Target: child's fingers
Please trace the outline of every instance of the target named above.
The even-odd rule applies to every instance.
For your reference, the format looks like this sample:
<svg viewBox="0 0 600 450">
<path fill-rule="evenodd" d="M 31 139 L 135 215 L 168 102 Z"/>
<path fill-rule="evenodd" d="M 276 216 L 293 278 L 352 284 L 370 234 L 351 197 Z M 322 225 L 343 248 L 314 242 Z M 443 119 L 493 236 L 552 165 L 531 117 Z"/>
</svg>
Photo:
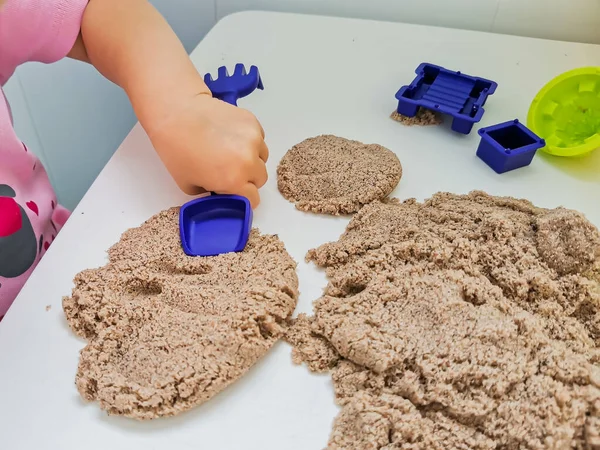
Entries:
<svg viewBox="0 0 600 450">
<path fill-rule="evenodd" d="M 257 186 L 252 183 L 248 183 L 242 187 L 237 194 L 247 198 L 250 202 L 253 209 L 257 207 L 260 202 L 260 198 Z"/>
<path fill-rule="evenodd" d="M 257 188 L 261 188 L 267 182 L 268 176 L 267 169 L 265 163 L 262 159 L 256 159 L 253 166 L 251 175 L 249 181 L 254 184 Z"/>
<path fill-rule="evenodd" d="M 255 116 L 256 121 L 261 132 L 262 137 L 264 140 L 265 136 L 265 132 L 264 129 L 261 124 Z"/>
<path fill-rule="evenodd" d="M 179 188 L 186 194 L 192 196 L 203 194 L 207 192 L 207 190 L 201 187 L 194 184 L 188 183 L 183 184 L 178 183 Z"/>
<path fill-rule="evenodd" d="M 253 118 L 254 121 L 258 127 L 260 131 L 261 135 L 264 140 L 265 137 L 265 133 L 264 129 L 259 121 L 255 115 L 253 114 L 248 110 L 244 110 L 249 117 Z"/>
<path fill-rule="evenodd" d="M 263 141 L 260 146 L 259 149 L 259 155 L 260 159 L 266 163 L 268 159 L 269 155 L 269 151 L 267 146 L 265 142 Z"/>
</svg>

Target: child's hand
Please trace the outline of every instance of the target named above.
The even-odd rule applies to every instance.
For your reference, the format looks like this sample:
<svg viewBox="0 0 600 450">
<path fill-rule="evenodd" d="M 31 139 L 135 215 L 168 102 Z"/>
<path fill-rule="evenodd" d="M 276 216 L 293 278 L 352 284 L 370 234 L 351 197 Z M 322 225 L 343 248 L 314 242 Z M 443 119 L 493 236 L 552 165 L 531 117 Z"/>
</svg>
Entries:
<svg viewBox="0 0 600 450">
<path fill-rule="evenodd" d="M 185 49 L 169 25 L 153 6 L 146 0 L 89 0 L 82 19 L 81 35 L 71 52 L 71 56 L 90 62 L 106 77 L 123 88 L 131 101 L 135 112 L 160 157 L 176 182 L 184 192 L 193 195 L 208 191 L 226 194 L 238 194 L 248 198 L 254 208 L 260 203 L 258 189 L 267 182 L 266 163 L 269 152 L 264 141 L 264 133 L 256 118 L 249 112 L 213 98 L 208 88 L 189 58 Z"/>
<path fill-rule="evenodd" d="M 264 140 L 264 131 L 256 118 L 248 111 L 228 104 L 207 94 L 200 94 L 193 97 L 169 105 L 170 109 L 159 118 L 149 118 L 143 124 L 154 146 L 166 167 L 178 185 L 185 193 L 193 195 L 208 191 L 224 194 L 237 194 L 248 198 L 254 209 L 260 202 L 258 190 L 267 182 L 267 172 L 265 164 L 268 158 L 268 149 Z"/>
</svg>

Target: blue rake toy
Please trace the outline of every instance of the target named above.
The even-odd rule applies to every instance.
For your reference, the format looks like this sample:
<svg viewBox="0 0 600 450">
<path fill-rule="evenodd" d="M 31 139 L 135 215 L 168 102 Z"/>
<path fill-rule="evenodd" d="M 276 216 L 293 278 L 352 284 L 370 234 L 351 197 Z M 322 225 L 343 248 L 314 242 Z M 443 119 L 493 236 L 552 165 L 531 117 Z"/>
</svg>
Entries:
<svg viewBox="0 0 600 450">
<path fill-rule="evenodd" d="M 248 198 L 232 195 L 222 195 L 211 192 L 210 196 L 196 199 L 184 204 L 180 210 L 180 234 L 183 250 L 188 256 L 214 256 L 225 253 L 242 251 L 246 246 L 252 226 L 253 213 Z M 245 69 L 243 64 L 236 64 L 233 75 L 229 74 L 225 66 L 218 68 L 218 78 L 214 81 L 209 73 L 205 75 L 205 82 L 211 91 L 214 97 L 233 105 L 237 107 L 237 100 L 250 94 L 256 89 L 264 89 L 257 66 L 251 66 L 249 74 Z"/>
<path fill-rule="evenodd" d="M 210 73 L 207 73 L 204 78 L 205 83 L 211 91 L 214 97 L 233 105 L 237 107 L 237 100 L 248 95 L 258 88 L 263 90 L 264 88 L 257 66 L 252 66 L 247 74 L 244 64 L 239 63 L 235 65 L 234 73 L 230 75 L 225 66 L 219 67 L 217 78 L 213 79 Z"/>
</svg>

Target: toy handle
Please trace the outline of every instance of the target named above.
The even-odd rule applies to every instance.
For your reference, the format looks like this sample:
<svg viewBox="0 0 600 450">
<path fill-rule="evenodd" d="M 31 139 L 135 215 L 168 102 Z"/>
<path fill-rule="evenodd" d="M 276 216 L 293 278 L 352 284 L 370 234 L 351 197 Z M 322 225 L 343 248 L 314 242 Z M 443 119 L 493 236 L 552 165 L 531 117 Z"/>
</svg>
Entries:
<svg viewBox="0 0 600 450">
<path fill-rule="evenodd" d="M 221 98 L 221 100 L 234 106 L 237 106 L 237 101 L 238 97 L 236 92 L 231 92 L 224 94 Z"/>
<path fill-rule="evenodd" d="M 220 99 L 224 101 L 225 103 L 229 103 L 230 105 L 237 106 L 237 95 L 233 92 L 228 92 L 227 94 L 223 95 Z M 210 195 L 217 195 L 217 193 L 211 191 Z"/>
<path fill-rule="evenodd" d="M 232 93 L 227 93 L 223 95 L 220 99 L 225 102 L 237 107 L 237 100 L 238 98 L 237 93 L 231 92 Z M 219 195 L 215 192 L 211 191 L 209 195 Z"/>
</svg>

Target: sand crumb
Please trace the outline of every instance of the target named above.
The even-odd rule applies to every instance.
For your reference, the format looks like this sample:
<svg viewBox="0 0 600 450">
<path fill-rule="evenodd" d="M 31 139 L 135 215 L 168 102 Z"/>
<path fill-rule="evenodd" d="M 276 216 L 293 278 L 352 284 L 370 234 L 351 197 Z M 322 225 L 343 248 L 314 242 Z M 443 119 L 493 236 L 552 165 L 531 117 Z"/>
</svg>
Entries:
<svg viewBox="0 0 600 450">
<path fill-rule="evenodd" d="M 245 251 L 204 258 L 187 257 L 181 248 L 178 227 L 178 207 L 157 214 L 139 227 L 126 231 L 119 242 L 109 250 L 109 263 L 104 267 L 84 271 L 77 275 L 72 295 L 63 299 L 63 306 L 69 324 L 74 332 L 88 340 L 87 346 L 82 350 L 76 380 L 77 389 L 86 400 L 98 402 L 108 413 L 140 419 L 150 419 L 177 414 L 205 402 L 240 377 L 265 354 L 282 335 L 296 304 L 298 293 L 296 265 L 276 236 L 263 235 L 253 229 Z"/>
<path fill-rule="evenodd" d="M 539 208 L 526 201 L 473 192 L 466 196 L 438 193 L 425 202 L 389 200 L 364 206 L 354 217 L 339 240 L 310 251 L 306 257 L 327 270 L 329 282 L 323 296 L 315 302 L 313 317 L 301 316 L 289 333 L 296 363 L 303 359 L 312 370 L 331 372 L 338 404 L 342 407 L 330 436 L 328 449 L 557 449 L 600 449 L 600 346 L 599 231 L 580 214 L 563 208 L 551 210 Z"/>
<path fill-rule="evenodd" d="M 330 135 L 323 135 L 307 139 L 296 145 L 286 153 L 280 162 L 277 171 L 278 189 L 284 197 L 294 203 L 299 210 L 334 215 L 355 213 L 365 204 L 387 197 L 398 184 L 402 175 L 402 167 L 396 155 L 385 147 L 375 144 L 367 144 Z"/>
<path fill-rule="evenodd" d="M 313 372 L 326 372 L 335 366 L 341 357 L 335 349 L 327 340 L 312 332 L 312 327 L 314 322 L 314 318 L 305 316 L 307 314 L 299 314 L 298 317 L 290 322 L 292 325 L 286 334 L 286 341 L 293 346 L 292 353 L 292 360 L 296 364 L 306 363 Z"/>
<path fill-rule="evenodd" d="M 403 124 L 407 126 L 423 126 L 440 125 L 443 121 L 441 114 L 424 108 L 420 108 L 417 113 L 414 117 L 408 117 L 400 114 L 396 111 L 392 112 L 390 117 L 394 120 Z"/>
</svg>

